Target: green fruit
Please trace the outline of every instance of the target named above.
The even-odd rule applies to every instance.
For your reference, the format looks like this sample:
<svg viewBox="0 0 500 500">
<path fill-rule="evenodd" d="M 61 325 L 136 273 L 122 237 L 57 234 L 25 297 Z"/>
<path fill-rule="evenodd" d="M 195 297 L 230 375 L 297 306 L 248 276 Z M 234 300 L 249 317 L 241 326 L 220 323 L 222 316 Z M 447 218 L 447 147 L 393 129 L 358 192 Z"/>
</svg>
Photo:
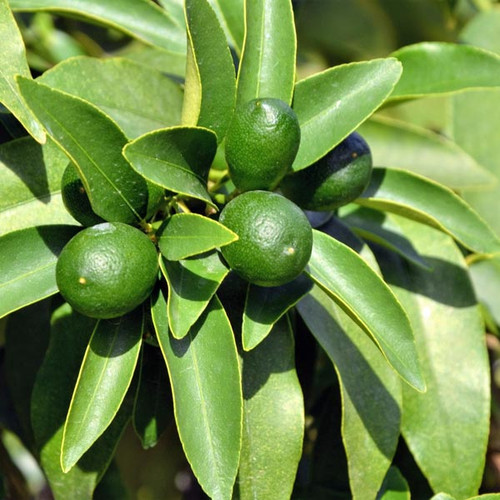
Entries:
<svg viewBox="0 0 500 500">
<path fill-rule="evenodd" d="M 250 191 L 235 198 L 226 205 L 220 215 L 220 222 L 240 236 L 237 241 L 221 248 L 221 252 L 232 270 L 251 283 L 263 286 L 279 286 L 296 278 L 304 269 L 310 257 L 312 248 L 312 229 L 303 211 L 290 201 L 280 195 L 265 191 Z"/>
<path fill-rule="evenodd" d="M 84 226 L 92 226 L 105 221 L 93 211 L 88 195 L 75 167 L 71 162 L 64 171 L 61 182 L 61 193 L 63 202 L 67 210 L 72 216 L 76 220 Z"/>
<path fill-rule="evenodd" d="M 350 202 L 359 197 L 366 188 L 370 180 L 372 171 L 372 157 L 368 144 L 358 133 L 354 132 L 345 139 L 326 155 L 311 166 L 285 177 L 281 183 L 280 188 L 284 195 L 306 210 L 324 211 L 332 210 Z"/>
<path fill-rule="evenodd" d="M 61 252 L 56 267 L 56 281 L 62 295 L 75 310 L 90 317 L 106 319 L 122 316 L 140 305 L 149 295 L 157 279 L 158 267 L 158 256 L 155 246 L 146 235 L 134 227 L 118 222 L 104 223 L 82 230 L 68 242 Z"/>
<path fill-rule="evenodd" d="M 259 98 L 250 101 L 245 105 L 236 110 L 226 136 L 225 154 L 232 180 L 235 186 L 241 191 L 260 190 L 271 190 L 275 188 L 291 166 L 297 153 L 300 141 L 300 129 L 297 117 L 292 109 L 284 102 L 278 99 L 270 98 Z"/>
</svg>

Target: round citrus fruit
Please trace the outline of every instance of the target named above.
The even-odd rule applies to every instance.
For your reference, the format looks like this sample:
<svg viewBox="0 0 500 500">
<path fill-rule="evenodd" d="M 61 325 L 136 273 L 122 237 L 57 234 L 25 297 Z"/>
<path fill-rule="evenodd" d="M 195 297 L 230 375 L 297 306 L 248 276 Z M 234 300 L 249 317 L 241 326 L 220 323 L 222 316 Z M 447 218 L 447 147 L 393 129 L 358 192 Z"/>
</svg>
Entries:
<svg viewBox="0 0 500 500">
<path fill-rule="evenodd" d="M 84 226 L 91 226 L 105 221 L 93 211 L 88 195 L 75 167 L 71 162 L 64 171 L 61 182 L 61 193 L 63 202 L 67 210 L 72 216 L 76 220 Z"/>
<path fill-rule="evenodd" d="M 256 190 L 244 193 L 230 201 L 221 212 L 219 221 L 239 236 L 238 240 L 221 248 L 221 252 L 232 270 L 248 281 L 261 286 L 276 286 L 284 284 L 296 278 L 304 269 L 310 257 L 312 248 L 312 229 L 303 211 L 289 200 L 276 193 Z"/>
<path fill-rule="evenodd" d="M 56 265 L 56 280 L 61 294 L 74 309 L 85 315 L 96 318 L 108 319 L 123 315 L 140 305 L 149 295 L 157 279 L 158 267 L 158 256 L 155 246 L 143 232 L 121 222 L 99 224 L 81 231 L 70 240 L 62 250 Z"/>
<path fill-rule="evenodd" d="M 300 129 L 297 117 L 292 109 L 284 102 L 279 99 L 269 98 L 259 98 L 250 101 L 236 110 L 226 136 L 225 154 L 231 178 L 235 186 L 242 191 L 274 189 L 292 165 L 298 150 L 300 139 Z"/>
<path fill-rule="evenodd" d="M 332 210 L 348 203 L 360 196 L 366 188 L 371 178 L 372 166 L 372 158 L 369 146 L 359 133 L 354 132 L 345 139 L 326 155 L 311 166 L 285 177 L 280 184 L 280 188 L 284 195 L 304 209 L 322 211 Z"/>
</svg>

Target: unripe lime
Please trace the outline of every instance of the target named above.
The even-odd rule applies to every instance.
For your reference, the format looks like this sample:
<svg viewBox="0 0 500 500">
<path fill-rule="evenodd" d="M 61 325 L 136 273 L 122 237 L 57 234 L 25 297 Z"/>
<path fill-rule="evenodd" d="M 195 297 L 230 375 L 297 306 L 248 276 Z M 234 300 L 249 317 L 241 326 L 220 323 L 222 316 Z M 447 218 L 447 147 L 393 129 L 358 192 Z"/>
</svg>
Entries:
<svg viewBox="0 0 500 500">
<path fill-rule="evenodd" d="M 370 180 L 372 171 L 372 158 L 369 146 L 359 133 L 354 132 L 345 139 L 326 155 L 311 166 L 287 176 L 281 181 L 280 188 L 284 195 L 306 210 L 324 211 L 332 210 L 348 203 L 359 197 L 366 188 Z"/>
<path fill-rule="evenodd" d="M 250 101 L 236 110 L 226 136 L 225 153 L 231 178 L 235 186 L 241 191 L 258 190 L 271 190 L 275 188 L 291 166 L 297 153 L 300 141 L 300 129 L 298 120 L 293 110 L 284 102 L 279 99 L 269 98 L 259 98 Z"/>
<path fill-rule="evenodd" d="M 62 295 L 75 310 L 90 317 L 107 319 L 123 315 L 140 305 L 149 295 L 157 279 L 158 267 L 158 256 L 155 246 L 146 235 L 134 227 L 118 222 L 103 223 L 83 230 L 73 237 L 62 250 L 56 266 L 56 281 Z"/>
<path fill-rule="evenodd" d="M 220 222 L 240 236 L 238 240 L 221 248 L 221 252 L 232 270 L 249 282 L 262 286 L 276 286 L 284 284 L 296 278 L 304 269 L 310 257 L 312 248 L 312 229 L 303 211 L 290 201 L 280 195 L 265 191 L 250 191 L 235 198 L 226 205 L 220 215 Z"/>
</svg>

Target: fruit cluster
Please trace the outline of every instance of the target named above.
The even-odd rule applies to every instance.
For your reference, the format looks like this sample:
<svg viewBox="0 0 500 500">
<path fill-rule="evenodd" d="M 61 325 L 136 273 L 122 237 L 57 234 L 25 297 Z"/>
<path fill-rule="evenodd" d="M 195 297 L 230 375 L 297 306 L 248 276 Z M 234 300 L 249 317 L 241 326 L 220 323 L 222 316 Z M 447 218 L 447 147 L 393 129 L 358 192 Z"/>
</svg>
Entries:
<svg viewBox="0 0 500 500">
<path fill-rule="evenodd" d="M 235 112 L 226 136 L 225 155 L 230 178 L 236 189 L 220 213 L 219 222 L 237 234 L 238 240 L 219 249 L 230 268 L 248 282 L 265 287 L 280 286 L 297 278 L 308 263 L 312 249 L 312 227 L 304 211 L 331 211 L 357 198 L 367 186 L 371 176 L 372 162 L 369 147 L 359 134 L 353 133 L 325 156 L 309 167 L 295 172 L 292 167 L 300 144 L 300 126 L 294 111 L 283 101 L 273 98 L 259 98 L 250 101 Z M 136 308 L 149 296 L 158 277 L 158 253 L 152 240 L 139 229 L 123 222 L 106 222 L 92 210 L 91 201 L 75 167 L 69 164 L 62 179 L 62 196 L 66 207 L 76 220 L 87 227 L 70 240 L 60 255 L 56 270 L 57 283 L 62 296 L 78 311 L 88 316 L 107 319 L 121 316 Z M 145 187 L 144 220 L 156 212 L 164 196 L 164 191 L 149 182 Z"/>
</svg>

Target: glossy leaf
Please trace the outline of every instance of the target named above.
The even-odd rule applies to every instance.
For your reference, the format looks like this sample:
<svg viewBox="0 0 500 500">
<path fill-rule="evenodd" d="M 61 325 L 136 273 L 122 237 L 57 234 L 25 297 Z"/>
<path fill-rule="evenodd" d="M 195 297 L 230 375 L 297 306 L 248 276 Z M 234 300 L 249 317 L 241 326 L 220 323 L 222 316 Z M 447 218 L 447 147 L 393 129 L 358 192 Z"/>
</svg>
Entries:
<svg viewBox="0 0 500 500">
<path fill-rule="evenodd" d="M 500 241 L 485 222 L 460 198 L 447 188 L 430 180 L 402 170 L 394 169 L 374 168 L 371 182 L 361 197 L 356 200 L 358 204 L 379 210 L 392 212 L 434 227 L 449 234 L 467 248 L 478 253 L 491 254 L 500 252 Z"/>
<path fill-rule="evenodd" d="M 209 251 L 228 244 L 238 239 L 237 235 L 223 225 L 212 219 L 196 214 L 181 213 L 174 215 L 166 220 L 157 233 L 159 247 L 162 254 L 167 260 L 179 260 Z"/>
<path fill-rule="evenodd" d="M 137 310 L 114 320 L 103 320 L 99 321 L 92 335 L 83 360 L 75 387 L 66 419 L 61 448 L 61 465 L 64 472 L 69 471 L 109 426 L 118 412 L 132 380 L 140 349 L 144 325 L 142 313 Z"/>
<path fill-rule="evenodd" d="M 374 499 L 381 486 L 396 449 L 399 436 L 402 400 L 400 380 L 376 347 L 319 287 L 315 287 L 296 307 L 310 330 L 333 363 L 340 382 L 343 412 L 342 417 L 342 436 L 347 456 L 350 488 L 354 499 Z"/>
<path fill-rule="evenodd" d="M 133 425 L 136 433 L 139 437 L 144 449 L 152 448 L 156 445 L 163 431 L 173 420 L 173 407 L 167 371 L 160 349 L 143 342 L 141 361 L 140 377 L 134 406 Z"/>
<path fill-rule="evenodd" d="M 13 231 L 38 225 L 57 224 L 77 224 L 64 207 L 60 194 L 62 174 L 68 162 L 67 157 L 50 140 L 42 146 L 30 137 L 24 137 L 0 145 L 0 184 L 2 188 L 2 195 L 0 199 L 0 236 Z"/>
<path fill-rule="evenodd" d="M 242 447 L 237 486 L 240 500 L 262 498 L 277 499 L 290 499 L 302 450 L 304 427 L 304 406 L 301 387 L 298 380 L 295 368 L 294 338 L 288 319 L 282 317 L 262 343 L 250 352 L 242 352 L 243 375 L 244 418 Z"/>
<path fill-rule="evenodd" d="M 12 232 L 0 237 L 0 317 L 54 294 L 58 291 L 55 274 L 55 267 L 59 253 L 68 241 L 81 229 L 77 226 L 53 225 L 34 227 Z"/>
<path fill-rule="evenodd" d="M 364 207 L 357 207 L 356 209 L 354 204 L 341 208 L 339 212 L 343 222 L 347 224 L 354 232 L 364 239 L 381 245 L 399 254 L 404 258 L 415 264 L 424 268 L 429 269 L 429 265 L 418 253 L 399 227 L 392 215 Z"/>
<path fill-rule="evenodd" d="M 0 0 L 0 51 L 2 54 L 2 64 L 0 72 L 0 102 L 8 108 L 24 126 L 37 141 L 41 143 L 45 142 L 45 134 L 42 127 L 27 107 L 21 98 L 14 77 L 17 75 L 22 75 L 29 78 L 31 77 L 30 70 L 26 58 L 26 53 L 24 43 L 20 32 L 13 15 L 10 9 L 8 0 Z"/>
<path fill-rule="evenodd" d="M 332 149 L 353 131 L 375 111 L 386 99 L 401 75 L 401 65 L 396 59 L 379 59 L 371 61 L 347 64 L 334 67 L 300 81 L 296 84 L 293 104 L 293 108 L 298 117 L 301 128 L 301 141 L 298 153 L 292 166 L 294 171 L 300 170 L 312 164 Z"/>
<path fill-rule="evenodd" d="M 186 125 L 198 125 L 212 130 L 216 133 L 219 143 L 224 137 L 233 113 L 236 95 L 236 81 L 234 64 L 226 40 L 225 35 L 218 21 L 216 14 L 207 0 L 186 0 L 185 8 L 188 30 L 188 49 L 184 99 L 184 106 L 182 112 L 182 122 Z"/>
<path fill-rule="evenodd" d="M 243 349 L 248 351 L 254 348 L 264 340 L 271 331 L 275 323 L 307 293 L 308 293 L 312 286 L 312 282 L 304 275 L 302 275 L 291 282 L 281 286 L 275 287 L 262 287 L 255 285 L 249 285 L 246 298 L 242 324 L 242 341 Z"/>
<path fill-rule="evenodd" d="M 30 406 L 32 393 L 37 373 L 42 363 L 48 346 L 50 334 L 51 299 L 33 304 L 13 313 L 8 316 L 5 331 L 4 369 L 6 382 L 13 401 L 16 413 L 23 430 L 23 441 L 29 448 L 33 450 L 34 440 L 31 422 Z"/>
<path fill-rule="evenodd" d="M 427 385 L 427 393 L 421 394 L 403 386 L 403 408 L 402 431 L 411 453 L 435 492 L 444 491 L 458 498 L 465 498 L 475 494 L 481 482 L 489 430 L 489 409 L 490 401 L 489 364 L 484 338 L 484 328 L 461 252 L 449 237 L 433 229 L 405 220 L 404 230 L 416 247 L 432 265 L 432 273 L 399 261 L 395 255 L 381 254 L 378 259 L 385 277 L 391 285 L 410 316 L 415 335 L 421 366 Z"/>
<path fill-rule="evenodd" d="M 391 55 L 396 58 L 403 64 L 403 74 L 390 97 L 392 99 L 410 98 L 443 93 L 448 93 L 471 88 L 500 87 L 500 57 L 493 53 L 473 46 L 439 42 L 423 42 L 401 48 Z"/>
<path fill-rule="evenodd" d="M 397 467 L 391 466 L 389 469 L 381 489 L 377 498 L 377 500 L 410 500 L 410 490 L 407 482 Z"/>
<path fill-rule="evenodd" d="M 243 46 L 245 26 L 244 25 L 244 0 L 208 0 L 217 15 L 220 24 L 225 32 L 229 45 L 234 48 L 237 54 L 240 54 Z"/>
<path fill-rule="evenodd" d="M 60 454 L 64 423 L 70 401 L 81 363 L 96 321 L 72 311 L 67 303 L 53 313 L 50 343 L 44 361 L 37 375 L 32 397 L 31 409 L 32 423 L 42 466 L 56 500 L 67 500 L 68 490 L 75 498 L 90 500 L 97 483 L 109 464 L 114 453 L 116 445 L 130 415 L 130 409 L 124 408 L 108 429 L 74 467 L 67 473 L 63 473 L 60 462 Z"/>
<path fill-rule="evenodd" d="M 158 2 L 175 21 L 181 26 L 185 28 L 184 4 L 184 0 L 159 0 Z"/>
<path fill-rule="evenodd" d="M 429 178 L 450 188 L 459 190 L 483 187 L 487 187 L 496 183 L 495 177 L 452 141 L 444 136 L 423 128 L 400 121 L 381 117 L 369 119 L 358 130 L 369 144 L 372 152 L 374 164 L 406 169 Z"/>
<path fill-rule="evenodd" d="M 498 299 L 500 296 L 500 257 L 474 262 L 469 266 L 470 274 L 477 298 L 482 303 L 488 308 L 489 312 L 495 320 L 496 323 L 500 325 L 500 303 Z"/>
<path fill-rule="evenodd" d="M 407 383 L 419 390 L 425 390 L 425 383 L 420 370 L 412 330 L 407 315 L 389 288 L 369 266 L 350 248 L 321 232 L 313 229 L 313 250 L 306 272 L 315 282 L 367 332 L 392 366 Z"/>
<path fill-rule="evenodd" d="M 174 338 L 183 338 L 205 310 L 217 289 L 229 271 L 217 251 L 212 252 L 188 259 L 177 261 L 160 260 L 161 269 L 167 280 L 169 292 L 168 299 L 168 313 L 169 325 Z"/>
<path fill-rule="evenodd" d="M 207 129 L 194 127 L 173 127 L 147 134 L 129 143 L 124 149 L 123 154 L 137 171 L 147 179 L 169 190 L 205 201 L 213 205 L 206 188 L 208 172 L 215 154 L 217 146 L 215 133 Z"/>
<path fill-rule="evenodd" d="M 146 211 L 147 205 L 147 188 L 145 180 L 134 171 L 121 155 L 121 150 L 128 140 L 114 122 L 94 106 L 80 99 L 38 83 L 25 79 L 18 80 L 22 95 L 38 118 L 42 123 L 51 137 L 67 155 L 77 167 L 91 202 L 93 210 L 105 220 L 129 223 L 137 222 Z"/>
<path fill-rule="evenodd" d="M 182 101 L 182 92 L 179 85 L 158 71 L 127 59 L 118 58 L 100 59 L 88 57 L 77 57 L 60 63 L 37 79 L 41 83 L 89 101 L 114 120 L 129 138 L 135 138 L 152 130 L 180 124 Z"/>
<path fill-rule="evenodd" d="M 291 105 L 295 79 L 296 39 L 292 7 L 290 0 L 254 0 L 245 2 L 245 40 L 239 68 L 237 88 L 237 105 L 240 106 L 253 99 L 260 97 L 277 98 Z"/>
<path fill-rule="evenodd" d="M 185 39 L 183 29 L 167 13 L 152 2 L 147 0 L 107 0 L 104 4 L 98 0 L 10 0 L 11 9 L 18 11 L 48 11 L 72 17 L 79 17 L 91 22 L 101 24 L 119 30 L 126 34 L 153 45 L 157 45 L 173 52 L 183 53 L 185 49 Z"/>
<path fill-rule="evenodd" d="M 242 409 L 242 391 L 237 350 L 229 321 L 218 299 L 214 298 L 200 319 L 183 339 L 179 340 L 174 339 L 168 330 L 167 305 L 162 292 L 153 301 L 152 314 L 159 342 L 168 367 L 173 395 L 175 416 L 180 438 L 187 458 L 197 479 L 206 493 L 215 500 L 230 499 L 238 467 L 241 443 Z"/>
</svg>

